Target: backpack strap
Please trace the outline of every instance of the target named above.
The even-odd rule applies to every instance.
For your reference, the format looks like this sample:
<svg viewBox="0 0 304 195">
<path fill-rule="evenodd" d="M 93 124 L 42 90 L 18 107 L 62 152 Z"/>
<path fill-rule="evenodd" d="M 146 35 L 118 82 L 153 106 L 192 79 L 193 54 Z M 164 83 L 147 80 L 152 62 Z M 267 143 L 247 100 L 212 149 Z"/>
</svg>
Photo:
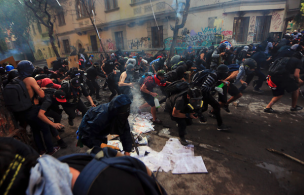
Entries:
<svg viewBox="0 0 304 195">
<path fill-rule="evenodd" d="M 95 158 L 90 161 L 81 172 L 76 181 L 73 190 L 73 194 L 76 195 L 87 195 L 94 181 L 98 176 L 98 175 L 106 169 L 109 165 Z"/>
</svg>

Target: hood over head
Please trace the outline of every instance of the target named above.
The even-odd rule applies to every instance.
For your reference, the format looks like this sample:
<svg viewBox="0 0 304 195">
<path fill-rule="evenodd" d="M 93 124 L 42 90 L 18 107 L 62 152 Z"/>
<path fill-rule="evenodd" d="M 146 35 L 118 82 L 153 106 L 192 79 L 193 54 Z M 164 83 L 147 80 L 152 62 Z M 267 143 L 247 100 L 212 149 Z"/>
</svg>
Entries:
<svg viewBox="0 0 304 195">
<path fill-rule="evenodd" d="M 31 62 L 27 60 L 23 60 L 19 62 L 17 68 L 17 69 L 19 73 L 20 78 L 23 79 L 27 77 L 31 77 L 34 69 L 34 67 L 32 63 L 33 62 Z"/>
</svg>

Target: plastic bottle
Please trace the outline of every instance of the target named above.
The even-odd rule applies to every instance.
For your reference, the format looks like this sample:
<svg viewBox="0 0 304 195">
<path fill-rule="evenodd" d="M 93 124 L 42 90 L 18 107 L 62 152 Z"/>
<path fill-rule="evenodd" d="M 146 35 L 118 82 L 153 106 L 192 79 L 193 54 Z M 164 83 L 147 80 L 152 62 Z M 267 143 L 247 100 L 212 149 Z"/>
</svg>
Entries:
<svg viewBox="0 0 304 195">
<path fill-rule="evenodd" d="M 223 88 L 224 87 L 224 83 L 222 83 L 218 86 L 216 87 L 220 88 Z"/>
<path fill-rule="evenodd" d="M 160 107 L 159 100 L 158 101 L 157 97 L 154 98 L 155 107 L 158 108 Z"/>
</svg>

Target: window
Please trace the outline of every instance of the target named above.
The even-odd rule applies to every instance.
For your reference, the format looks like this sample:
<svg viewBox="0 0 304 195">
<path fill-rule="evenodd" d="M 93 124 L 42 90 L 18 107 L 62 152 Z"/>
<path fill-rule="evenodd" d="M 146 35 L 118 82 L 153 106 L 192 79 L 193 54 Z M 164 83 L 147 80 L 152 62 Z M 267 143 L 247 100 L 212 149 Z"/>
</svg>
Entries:
<svg viewBox="0 0 304 195">
<path fill-rule="evenodd" d="M 36 35 L 36 33 L 34 25 L 32 23 L 32 30 L 34 35 Z"/>
<path fill-rule="evenodd" d="M 132 4 L 146 2 L 150 2 L 147 0 L 132 0 L 131 2 Z"/>
<path fill-rule="evenodd" d="M 271 21 L 272 16 L 257 16 L 256 18 L 256 22 L 254 36 L 254 42 L 261 42 L 267 39 L 269 34 L 270 27 Z"/>
<path fill-rule="evenodd" d="M 38 30 L 41 35 L 42 33 L 41 24 L 38 22 L 37 25 Z"/>
<path fill-rule="evenodd" d="M 60 14 L 59 12 L 57 16 L 58 20 L 59 26 L 61 26 L 65 25 L 65 21 L 64 14 L 62 11 Z"/>
<path fill-rule="evenodd" d="M 66 54 L 70 53 L 70 49 L 69 40 L 63 40 L 64 51 Z"/>
<path fill-rule="evenodd" d="M 118 31 L 120 32 L 115 32 L 115 36 L 116 48 L 119 49 L 124 49 L 123 35 L 123 31 Z"/>
<path fill-rule="evenodd" d="M 112 10 L 118 8 L 117 0 L 105 0 L 105 4 L 106 10 Z"/>
<path fill-rule="evenodd" d="M 159 30 L 158 28 L 157 25 L 156 27 L 152 27 L 151 29 L 152 37 L 152 47 L 155 48 L 159 48 L 163 46 L 163 26 L 159 26 Z"/>
<path fill-rule="evenodd" d="M 217 20 L 217 17 L 209 17 L 208 20 L 208 28 L 214 28 L 214 24 L 216 18 Z"/>
<path fill-rule="evenodd" d="M 92 51 L 98 51 L 97 40 L 97 39 L 96 35 L 91 35 L 90 37 L 92 49 Z"/>
<path fill-rule="evenodd" d="M 95 14 L 95 12 L 93 0 L 76 0 L 76 7 L 77 17 L 79 18 L 88 17 L 88 15 L 87 8 L 89 12 L 91 14 L 92 14 L 92 10 L 93 10 Z"/>
<path fill-rule="evenodd" d="M 237 43 L 247 43 L 247 37 L 248 33 L 249 21 L 250 17 L 236 17 L 235 19 L 234 17 L 233 32 L 233 37 Z"/>
</svg>

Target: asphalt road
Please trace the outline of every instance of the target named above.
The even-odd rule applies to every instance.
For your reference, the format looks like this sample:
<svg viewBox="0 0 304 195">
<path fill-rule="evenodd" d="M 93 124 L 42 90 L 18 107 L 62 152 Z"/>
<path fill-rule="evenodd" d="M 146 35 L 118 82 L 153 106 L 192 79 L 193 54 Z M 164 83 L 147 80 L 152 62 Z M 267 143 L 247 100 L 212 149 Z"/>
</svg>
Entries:
<svg viewBox="0 0 304 195">
<path fill-rule="evenodd" d="M 272 148 L 290 155 L 304 161 L 304 131 L 303 125 L 304 111 L 294 112 L 289 111 L 291 103 L 291 94 L 286 94 L 281 101 L 273 107 L 279 113 L 273 114 L 263 113 L 263 109 L 272 97 L 270 89 L 264 84 L 262 89 L 266 91 L 263 95 L 259 95 L 252 92 L 252 86 L 248 87 L 243 94 L 238 107 L 230 106 L 231 114 L 221 111 L 223 118 L 225 124 L 232 127 L 231 131 L 225 132 L 216 131 L 216 120 L 208 117 L 208 123 L 203 125 L 195 121 L 193 125 L 188 127 L 186 139 L 194 143 L 195 147 L 195 155 L 201 155 L 209 172 L 206 174 L 196 174 L 174 175 L 171 172 L 158 174 L 158 179 L 169 194 L 286 194 L 304 194 L 304 166 L 292 160 L 280 155 L 269 152 L 265 148 Z M 160 151 L 169 137 L 173 137 L 178 135 L 176 124 L 169 117 L 161 107 L 156 115 L 163 121 L 163 125 L 157 125 L 154 132 L 150 133 L 151 139 L 149 146 L 156 151 Z M 67 149 L 62 149 L 54 155 L 57 157 L 76 152 L 85 152 L 88 148 L 80 148 L 76 147 L 76 137 L 75 133 L 81 121 L 81 116 L 77 117 L 74 122 L 74 126 L 70 127 L 67 122 L 67 115 L 64 113 L 62 122 L 65 126 L 65 132 L 59 135 L 70 145 Z M 110 94 L 109 91 L 101 91 L 102 97 L 101 103 L 106 103 Z M 170 135 L 164 135 L 159 133 L 164 127 L 169 127 L 170 131 Z M 304 106 L 304 98 L 300 96 L 298 105 Z"/>
</svg>

